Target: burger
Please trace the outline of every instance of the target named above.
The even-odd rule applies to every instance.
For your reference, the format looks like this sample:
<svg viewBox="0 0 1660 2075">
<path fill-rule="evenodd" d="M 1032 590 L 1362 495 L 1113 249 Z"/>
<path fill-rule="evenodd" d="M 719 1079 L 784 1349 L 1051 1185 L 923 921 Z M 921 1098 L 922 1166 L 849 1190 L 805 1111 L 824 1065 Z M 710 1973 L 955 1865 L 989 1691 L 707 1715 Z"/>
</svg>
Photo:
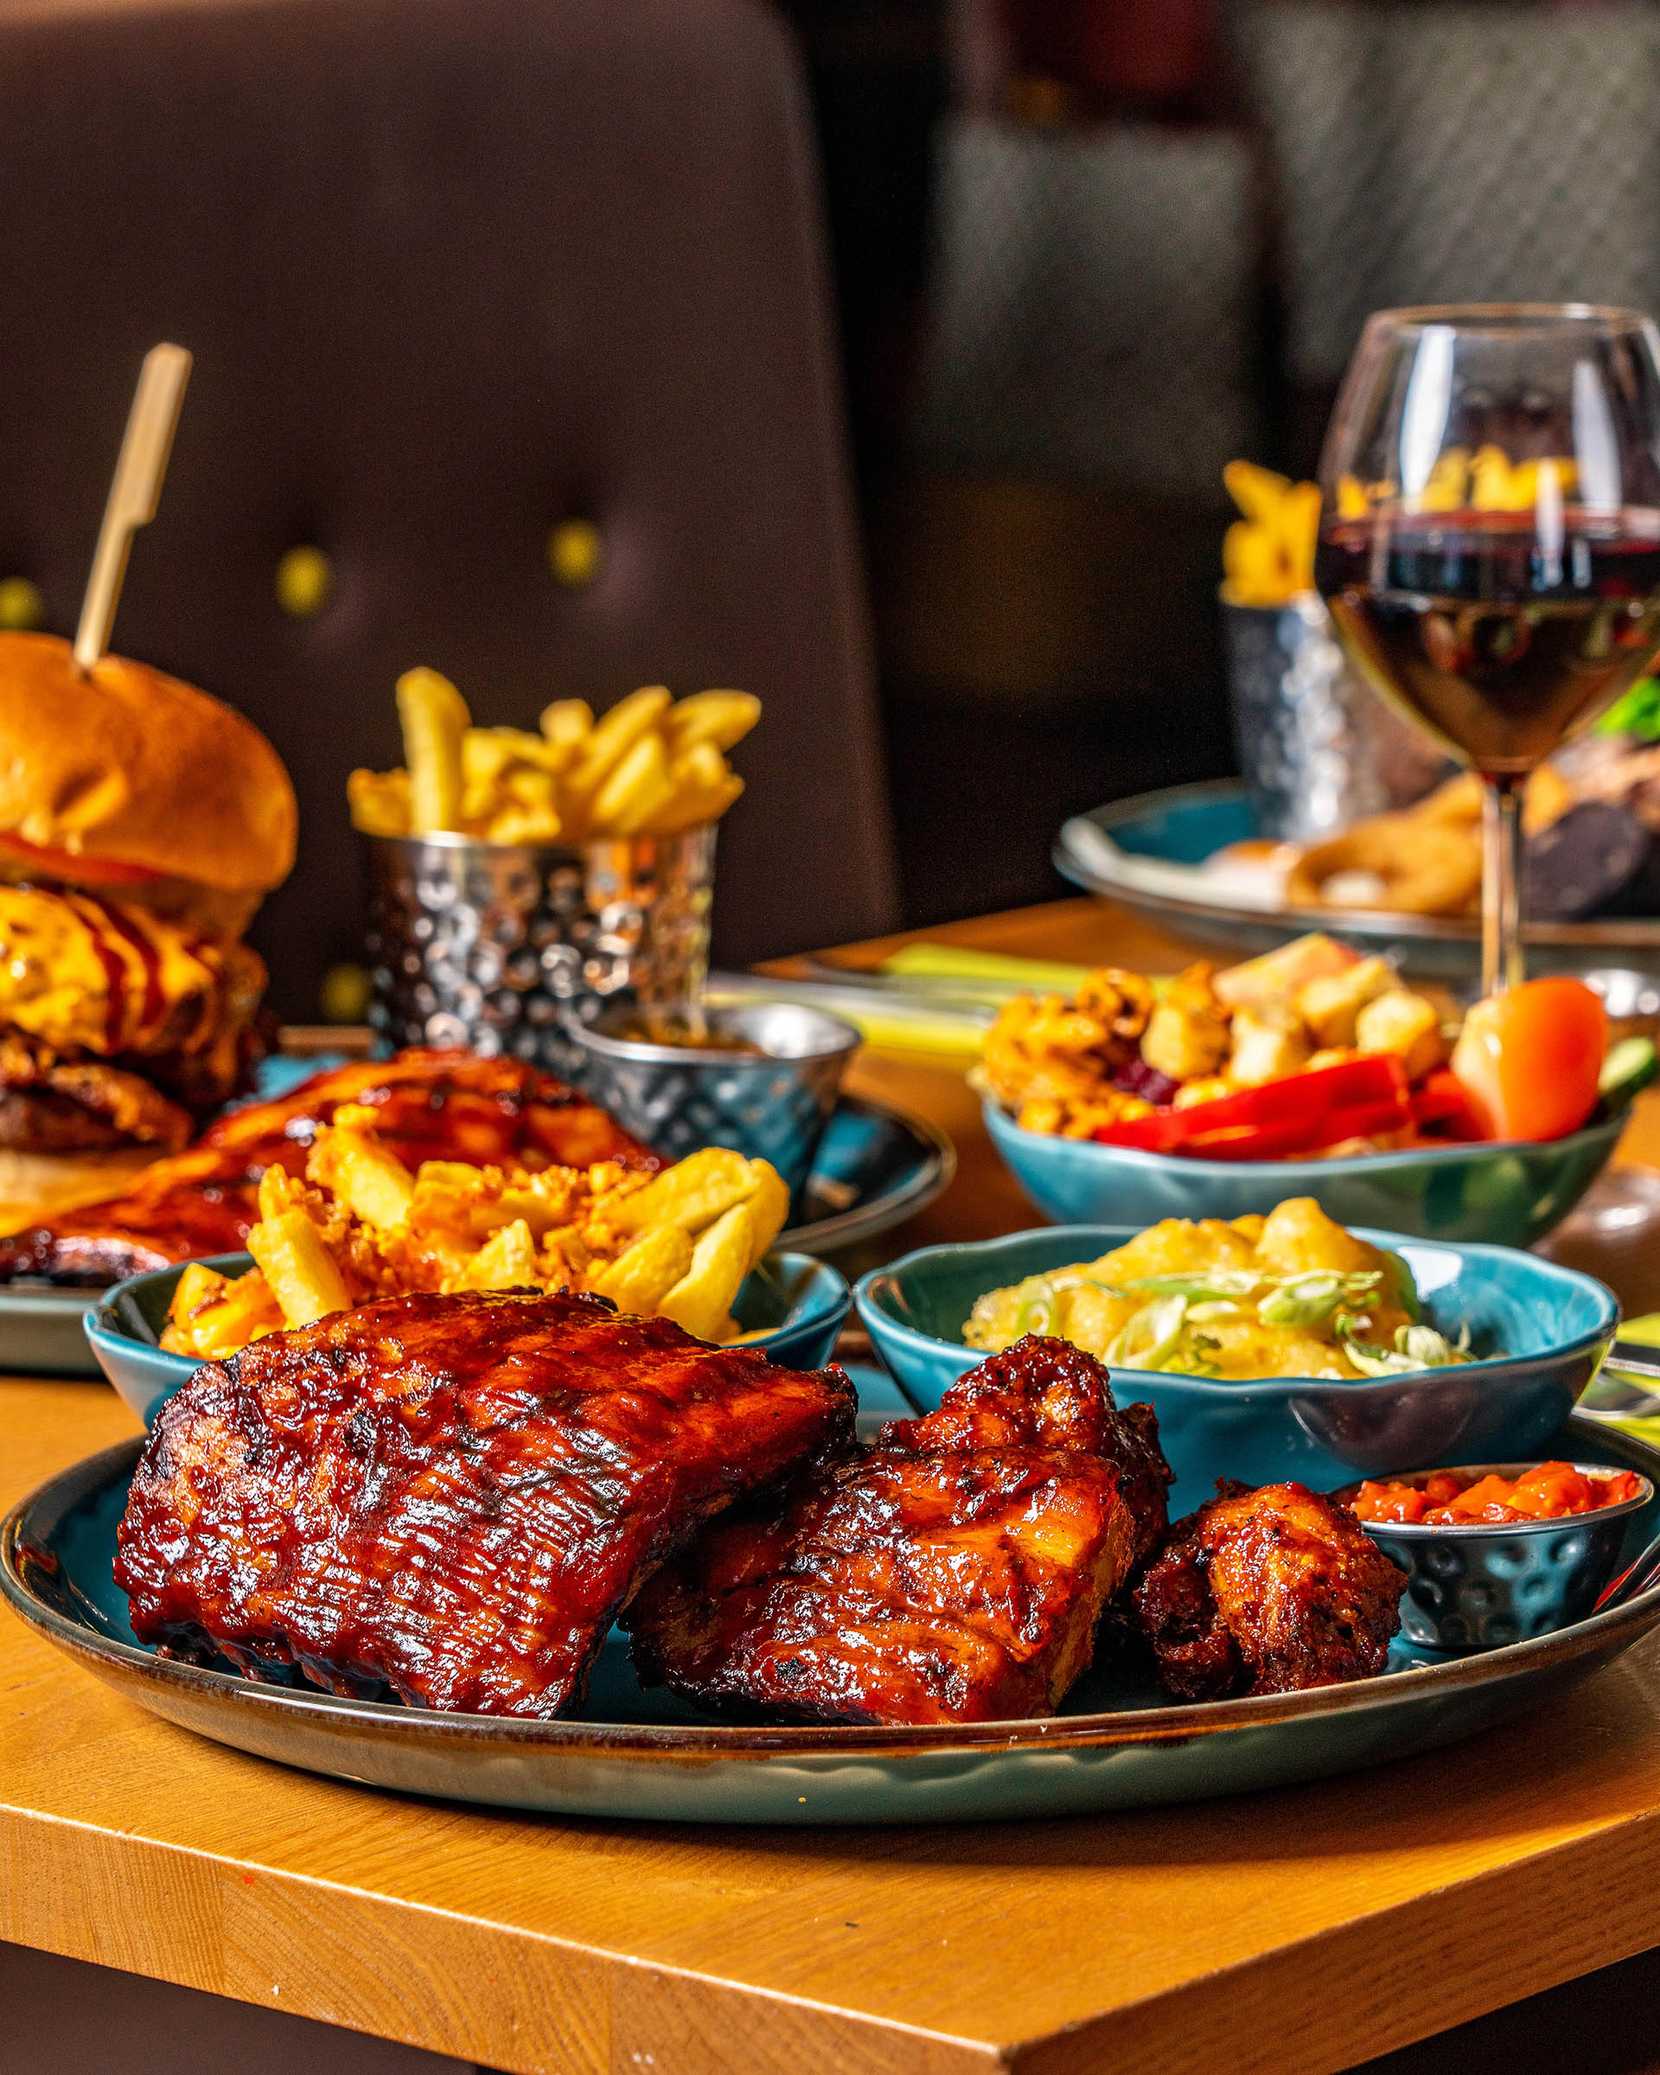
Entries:
<svg viewBox="0 0 1660 2075">
<path fill-rule="evenodd" d="M 46 635 L 0 634 L 0 1229 L 116 1192 L 134 1169 L 185 1144 L 205 1117 L 246 1084 L 259 1053 L 265 966 L 240 939 L 262 896 L 286 878 L 294 859 L 298 810 L 283 762 L 260 731 L 212 697 L 155 669 L 110 655 L 83 674 L 66 642 Z"/>
</svg>

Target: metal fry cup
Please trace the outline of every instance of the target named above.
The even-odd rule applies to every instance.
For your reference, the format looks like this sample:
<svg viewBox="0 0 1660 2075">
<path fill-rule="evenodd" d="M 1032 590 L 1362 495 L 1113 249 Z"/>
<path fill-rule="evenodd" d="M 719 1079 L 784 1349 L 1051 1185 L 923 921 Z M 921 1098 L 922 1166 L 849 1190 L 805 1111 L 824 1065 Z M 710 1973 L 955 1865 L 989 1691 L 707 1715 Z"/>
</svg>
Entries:
<svg viewBox="0 0 1660 2075">
<path fill-rule="evenodd" d="M 498 844 L 452 834 L 368 838 L 370 915 L 368 949 L 372 972 L 371 1024 L 392 1045 L 457 1046 L 532 1060 L 569 1079 L 580 1074 L 584 1057 L 569 1033 L 614 1004 L 663 1010 L 699 997 L 707 969 L 716 832 L 712 823 L 668 837 L 597 840 L 577 847 Z"/>
<path fill-rule="evenodd" d="M 1305 593 L 1276 608 L 1222 603 L 1231 699 L 1240 766 L 1264 837 L 1306 842 L 1419 798 L 1431 787 L 1447 761 L 1428 738 L 1391 708 L 1345 655 L 1320 597 Z"/>
<path fill-rule="evenodd" d="M 619 1122 L 668 1160 L 676 1161 L 704 1146 L 721 1146 L 771 1163 L 797 1200 L 861 1034 L 840 1018 L 800 1004 L 758 1003 L 710 1008 L 697 1045 L 661 1043 L 628 1030 L 628 1014 L 611 1009 L 578 1036 L 588 1062 L 582 1078 L 588 1090 Z"/>
</svg>

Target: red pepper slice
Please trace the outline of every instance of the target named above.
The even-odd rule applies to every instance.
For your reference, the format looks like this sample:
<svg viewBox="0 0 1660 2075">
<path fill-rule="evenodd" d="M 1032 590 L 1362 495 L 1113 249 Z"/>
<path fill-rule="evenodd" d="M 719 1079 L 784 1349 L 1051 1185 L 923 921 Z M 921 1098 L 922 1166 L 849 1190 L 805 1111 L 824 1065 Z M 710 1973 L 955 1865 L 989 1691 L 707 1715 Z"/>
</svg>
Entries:
<svg viewBox="0 0 1660 2075">
<path fill-rule="evenodd" d="M 1484 1140 L 1490 1136 L 1481 1114 L 1461 1080 L 1449 1068 L 1441 1068 L 1431 1074 L 1410 1096 L 1413 1120 L 1420 1129 L 1451 1140 L 1460 1141 Z"/>
<path fill-rule="evenodd" d="M 1259 1160 L 1310 1154 L 1350 1140 L 1375 1138 L 1398 1132 L 1410 1123 L 1410 1116 L 1397 1103 L 1359 1105 L 1332 1112 L 1312 1139 L 1306 1127 L 1287 1125 L 1239 1128 L 1201 1137 L 1182 1146 L 1179 1152 L 1188 1157 L 1221 1160 Z"/>
<path fill-rule="evenodd" d="M 1096 1130 L 1097 1142 L 1150 1151 L 1199 1153 L 1202 1149 L 1215 1157 L 1254 1158 L 1337 1143 L 1342 1139 L 1404 1128 L 1413 1122 L 1402 1061 L 1392 1054 L 1369 1054 L 1329 1067 L 1304 1072 L 1181 1109 L 1171 1108 Z"/>
</svg>

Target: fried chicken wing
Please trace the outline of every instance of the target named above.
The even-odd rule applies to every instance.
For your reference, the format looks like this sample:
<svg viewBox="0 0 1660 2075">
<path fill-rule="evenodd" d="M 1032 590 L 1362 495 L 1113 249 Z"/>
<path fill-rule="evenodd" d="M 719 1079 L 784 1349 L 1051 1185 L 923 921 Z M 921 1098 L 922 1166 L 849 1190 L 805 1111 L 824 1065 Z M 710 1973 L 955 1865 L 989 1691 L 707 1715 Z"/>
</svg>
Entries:
<svg viewBox="0 0 1660 2075">
<path fill-rule="evenodd" d="M 716 1524 L 647 1587 L 629 1617 L 641 1677 L 740 1711 L 811 1721 L 898 1724 L 1007 1719 L 1051 1712 L 1090 1660 L 1096 1620 L 1162 1531 L 1169 1478 L 1149 1407 L 1114 1408 L 1106 1372 L 1094 1358 L 1059 1340 L 1029 1337 L 951 1386 L 935 1413 L 886 1426 L 877 1445 L 817 1471 L 779 1505 Z"/>
<path fill-rule="evenodd" d="M 1295 1690 L 1371 1676 L 1383 1670 L 1407 1577 L 1375 1544 L 1345 1507 L 1294 1482 L 1260 1487 L 1220 1485 L 1218 1497 L 1175 1525 L 1134 1591 L 1134 1611 L 1166 1688 L 1183 1699 L 1207 1699 Z"/>
<path fill-rule="evenodd" d="M 385 1060 L 355 1061 L 323 1070 L 277 1099 L 245 1105 L 222 1117 L 187 1150 L 144 1168 L 122 1195 L 60 1214 L 0 1241 L 0 1282 L 25 1276 L 92 1286 L 189 1258 L 238 1250 L 257 1219 L 256 1183 L 268 1166 L 300 1174 L 315 1131 L 347 1103 L 374 1108 L 377 1135 L 409 1166 L 434 1158 L 468 1163 L 584 1166 L 607 1159 L 649 1168 L 656 1160 L 599 1107 L 540 1068 L 512 1059 L 413 1047 Z"/>
<path fill-rule="evenodd" d="M 434 1708 L 551 1718 L 579 1696 L 608 1626 L 657 1563 L 717 1511 L 810 1458 L 851 1445 L 855 1392 L 841 1371 L 793 1372 L 750 1350 L 709 1348 L 666 1320 L 619 1317 L 602 1298 L 519 1293 L 391 1298 L 259 1341 L 234 1359 L 205 1366 L 165 1405 L 139 1462 L 118 1536 L 115 1581 L 129 1596 L 134 1633 L 188 1659 L 224 1655 L 254 1675 L 291 1665 L 331 1691 L 396 1695 Z"/>
</svg>

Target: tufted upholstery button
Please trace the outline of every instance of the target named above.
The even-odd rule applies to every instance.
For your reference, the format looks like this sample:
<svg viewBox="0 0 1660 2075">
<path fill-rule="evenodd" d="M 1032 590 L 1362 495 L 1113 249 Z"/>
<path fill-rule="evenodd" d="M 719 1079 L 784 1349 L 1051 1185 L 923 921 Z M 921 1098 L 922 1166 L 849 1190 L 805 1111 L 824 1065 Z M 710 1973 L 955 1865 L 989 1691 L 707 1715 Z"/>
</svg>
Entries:
<svg viewBox="0 0 1660 2075">
<path fill-rule="evenodd" d="M 597 575 L 602 557 L 599 530 L 590 520 L 569 519 L 556 524 L 550 531 L 547 543 L 547 556 L 550 569 L 556 581 L 567 588 L 582 588 L 592 583 Z"/>
<path fill-rule="evenodd" d="M 324 974 L 320 991 L 319 1008 L 324 1021 L 331 1024 L 357 1024 L 365 1020 L 369 1006 L 371 991 L 370 975 L 364 966 L 354 963 L 339 963 L 329 967 Z"/>
<path fill-rule="evenodd" d="M 327 603 L 333 587 L 333 570 L 328 556 L 315 546 L 301 545 L 287 549 L 278 562 L 275 579 L 275 593 L 280 609 L 294 618 L 310 618 L 321 612 Z"/>
<path fill-rule="evenodd" d="M 32 631 L 41 627 L 45 616 L 44 600 L 38 588 L 26 578 L 13 576 L 0 580 L 0 630 L 19 632 Z"/>
</svg>

